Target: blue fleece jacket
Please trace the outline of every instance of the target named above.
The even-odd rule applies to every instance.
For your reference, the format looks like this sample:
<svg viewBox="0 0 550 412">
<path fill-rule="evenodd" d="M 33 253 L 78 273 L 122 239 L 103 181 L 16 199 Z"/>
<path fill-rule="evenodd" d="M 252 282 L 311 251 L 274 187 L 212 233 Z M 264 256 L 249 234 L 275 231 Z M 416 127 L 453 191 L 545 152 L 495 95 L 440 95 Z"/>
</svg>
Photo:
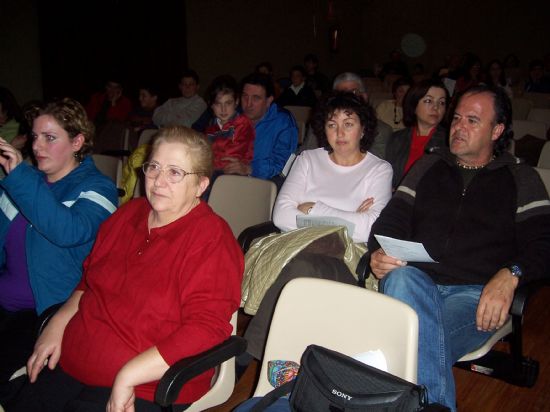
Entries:
<svg viewBox="0 0 550 412">
<path fill-rule="evenodd" d="M 101 223 L 116 209 L 117 200 L 117 191 L 114 183 L 96 168 L 91 157 L 86 157 L 79 166 L 62 179 L 49 186 L 46 182 L 44 174 L 26 163 L 20 163 L 0 184 L 0 266 L 5 265 L 5 254 L 4 245 L 10 224 L 19 212 L 28 220 L 26 232 L 26 253 L 29 276 L 38 315 L 53 304 L 66 301 L 81 278 L 83 261 L 90 251 Z"/>
<path fill-rule="evenodd" d="M 290 113 L 273 102 L 264 116 L 255 126 L 254 156 L 252 162 L 252 176 L 259 178 L 268 179 L 278 175 L 283 169 L 291 154 L 295 152 L 297 148 L 298 138 L 298 129 L 294 119 Z"/>
</svg>

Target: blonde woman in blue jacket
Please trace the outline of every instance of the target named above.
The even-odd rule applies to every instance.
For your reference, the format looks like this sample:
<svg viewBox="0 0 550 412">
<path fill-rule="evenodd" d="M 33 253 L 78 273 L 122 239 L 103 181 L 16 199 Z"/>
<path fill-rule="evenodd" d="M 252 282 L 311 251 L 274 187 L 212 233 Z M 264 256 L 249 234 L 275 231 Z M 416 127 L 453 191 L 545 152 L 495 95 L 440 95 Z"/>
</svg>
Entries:
<svg viewBox="0 0 550 412">
<path fill-rule="evenodd" d="M 79 102 L 66 98 L 48 104 L 39 111 L 32 128 L 33 152 L 37 167 L 33 167 L 23 161 L 20 152 L 0 136 L 0 164 L 7 175 L 0 183 L 0 333 L 3 337 L 0 341 L 0 382 L 4 381 L 14 369 L 24 364 L 32 349 L 34 338 L 34 328 L 37 316 L 51 305 L 65 301 L 81 278 L 83 261 L 92 247 L 99 226 L 117 207 L 117 191 L 113 182 L 97 170 L 91 157 L 86 156 L 91 150 L 94 128 Z"/>
</svg>

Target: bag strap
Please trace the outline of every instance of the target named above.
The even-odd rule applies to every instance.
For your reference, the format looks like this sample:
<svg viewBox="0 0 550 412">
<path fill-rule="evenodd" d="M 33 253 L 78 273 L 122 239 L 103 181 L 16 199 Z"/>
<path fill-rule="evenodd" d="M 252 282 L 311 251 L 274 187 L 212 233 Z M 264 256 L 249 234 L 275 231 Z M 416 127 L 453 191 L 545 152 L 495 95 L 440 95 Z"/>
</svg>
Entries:
<svg viewBox="0 0 550 412">
<path fill-rule="evenodd" d="M 272 404 L 278 399 L 290 393 L 293 389 L 295 384 L 296 378 L 278 387 L 269 392 L 261 398 L 259 402 L 254 405 L 250 412 L 259 412 L 263 411 Z"/>
</svg>

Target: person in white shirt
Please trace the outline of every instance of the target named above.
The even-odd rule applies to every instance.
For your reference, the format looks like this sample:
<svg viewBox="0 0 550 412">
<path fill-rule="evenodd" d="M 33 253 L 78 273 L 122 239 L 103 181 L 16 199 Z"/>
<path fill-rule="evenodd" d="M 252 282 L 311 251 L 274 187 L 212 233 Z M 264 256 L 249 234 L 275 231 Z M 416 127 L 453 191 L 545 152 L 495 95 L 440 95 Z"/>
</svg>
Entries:
<svg viewBox="0 0 550 412">
<path fill-rule="evenodd" d="M 323 100 L 314 114 L 312 123 L 322 148 L 302 152 L 296 160 L 277 198 L 273 215 L 274 224 L 283 231 L 290 231 L 297 228 L 296 217 L 302 215 L 337 217 L 355 224 L 352 240 L 357 243 L 366 242 L 373 224 L 392 196 L 391 184 L 393 172 L 390 164 L 368 152 L 376 132 L 376 119 L 374 111 L 364 100 L 352 93 L 335 92 Z M 274 307 L 281 290 L 288 281 L 297 277 L 318 277 L 356 285 L 357 281 L 336 250 L 318 253 L 306 248 L 301 251 L 285 266 L 272 285 L 266 291 L 255 315 L 249 324 L 245 334 L 248 343 L 247 354 L 237 358 L 237 373 L 241 372 L 252 357 L 261 358 Z"/>
<path fill-rule="evenodd" d="M 313 216 L 325 216 L 341 218 L 354 224 L 355 228 L 353 239 L 356 243 L 368 241 L 371 226 L 391 197 L 391 187 L 392 169 L 390 165 L 367 151 L 372 142 L 376 123 L 371 120 L 372 109 L 351 93 L 336 93 L 325 101 L 314 115 L 313 124 L 316 133 L 320 138 L 321 148 L 302 152 L 295 162 L 278 196 L 273 213 L 274 224 L 283 231 L 296 229 L 296 215 L 309 214 Z"/>
<path fill-rule="evenodd" d="M 192 70 L 188 70 L 183 73 L 179 87 L 183 97 L 169 99 L 162 105 L 156 109 L 153 115 L 153 121 L 159 128 L 171 126 L 183 126 L 190 127 L 201 115 L 207 107 L 206 102 L 197 94 L 199 89 L 199 78 L 197 73 Z"/>
</svg>

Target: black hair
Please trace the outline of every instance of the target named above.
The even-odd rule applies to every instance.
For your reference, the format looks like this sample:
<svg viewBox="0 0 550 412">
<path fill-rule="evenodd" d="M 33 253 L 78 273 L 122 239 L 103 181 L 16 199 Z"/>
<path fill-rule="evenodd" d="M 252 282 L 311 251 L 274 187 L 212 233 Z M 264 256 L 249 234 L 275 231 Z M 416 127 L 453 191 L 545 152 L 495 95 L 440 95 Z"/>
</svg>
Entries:
<svg viewBox="0 0 550 412">
<path fill-rule="evenodd" d="M 6 115 L 8 120 L 14 119 L 20 124 L 24 121 L 24 117 L 21 109 L 17 102 L 15 97 L 10 90 L 5 87 L 0 87 L 0 102 L 2 109 Z"/>
<path fill-rule="evenodd" d="M 311 124 L 314 132 L 318 139 L 319 145 L 330 153 L 334 150 L 329 145 L 325 130 L 325 123 L 330 120 L 336 111 L 343 111 L 357 114 L 363 129 L 363 135 L 360 142 L 360 149 L 363 153 L 367 151 L 373 143 L 377 130 L 377 119 L 374 109 L 370 105 L 354 94 L 349 92 L 341 92 L 333 91 L 321 100 L 313 113 Z"/>
<path fill-rule="evenodd" d="M 449 105 L 449 94 L 443 83 L 440 79 L 426 79 L 417 83 L 410 88 L 404 98 L 403 103 L 403 122 L 406 127 L 412 127 L 417 125 L 416 109 L 419 102 L 427 93 L 430 88 L 433 87 L 444 89 L 447 103 Z"/>
<path fill-rule="evenodd" d="M 274 95 L 274 85 L 272 79 L 267 75 L 260 73 L 251 73 L 242 79 L 240 87 L 241 94 L 246 84 L 257 85 L 263 87 L 266 93 L 266 99 Z"/>
<path fill-rule="evenodd" d="M 222 92 L 225 94 L 232 94 L 236 100 L 239 97 L 238 92 L 238 87 L 237 82 L 232 76 L 228 75 L 220 75 L 214 79 L 210 85 L 207 90 L 207 102 L 210 107 L 215 101 L 218 93 Z"/>
<path fill-rule="evenodd" d="M 201 83 L 198 75 L 197 72 L 191 69 L 186 69 L 188 70 L 184 70 L 180 78 L 181 81 L 184 78 L 193 78 L 196 83 L 197 84 Z"/>
<path fill-rule="evenodd" d="M 402 86 L 406 85 L 411 86 L 413 85 L 413 80 L 408 77 L 404 76 L 395 80 L 392 85 L 392 95 L 395 95 L 396 92 L 399 87 Z"/>
<path fill-rule="evenodd" d="M 306 71 L 304 67 L 300 65 L 294 65 L 289 71 L 289 77 L 291 77 L 292 73 L 295 71 L 299 71 L 302 75 L 302 76 L 306 77 Z"/>
<path fill-rule="evenodd" d="M 513 137 L 512 124 L 512 106 L 511 101 L 505 90 L 500 87 L 484 85 L 479 85 L 470 88 L 463 92 L 458 98 L 457 105 L 463 97 L 472 95 L 485 93 L 490 95 L 493 99 L 493 107 L 495 115 L 494 120 L 494 124 L 504 124 L 504 130 L 498 139 L 495 141 L 493 149 L 494 154 L 498 156 L 507 150 Z"/>
<path fill-rule="evenodd" d="M 267 68 L 269 73 L 273 73 L 273 68 L 271 63 L 267 61 L 263 61 L 265 62 L 262 62 L 257 65 L 256 64 L 255 71 L 257 73 L 259 73 L 259 69 L 262 67 L 266 67 Z"/>
</svg>

